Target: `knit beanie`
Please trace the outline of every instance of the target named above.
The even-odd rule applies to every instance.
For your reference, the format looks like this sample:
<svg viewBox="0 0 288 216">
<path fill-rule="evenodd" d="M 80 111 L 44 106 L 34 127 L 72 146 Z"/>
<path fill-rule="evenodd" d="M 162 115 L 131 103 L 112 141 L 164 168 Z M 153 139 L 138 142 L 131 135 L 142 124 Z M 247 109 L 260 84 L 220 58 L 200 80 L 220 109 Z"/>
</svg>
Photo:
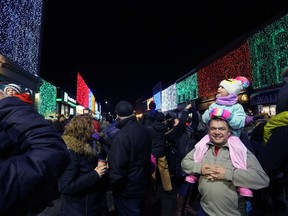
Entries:
<svg viewBox="0 0 288 216">
<path fill-rule="evenodd" d="M 121 117 L 124 117 L 129 116 L 133 114 L 133 108 L 131 104 L 127 101 L 120 101 L 116 106 L 116 114 Z"/>
<path fill-rule="evenodd" d="M 12 84 L 7 84 L 5 88 L 4 89 L 4 93 L 7 94 L 6 92 L 8 88 L 10 88 L 14 90 L 18 93 L 22 92 L 21 91 L 21 87 L 19 85 L 11 83 Z"/>
<path fill-rule="evenodd" d="M 249 80 L 246 77 L 242 76 L 238 76 L 235 78 L 227 79 L 220 82 L 222 83 L 218 84 L 227 90 L 226 91 L 230 94 L 233 94 L 238 95 L 240 91 L 241 91 L 249 86 L 250 84 Z"/>
</svg>

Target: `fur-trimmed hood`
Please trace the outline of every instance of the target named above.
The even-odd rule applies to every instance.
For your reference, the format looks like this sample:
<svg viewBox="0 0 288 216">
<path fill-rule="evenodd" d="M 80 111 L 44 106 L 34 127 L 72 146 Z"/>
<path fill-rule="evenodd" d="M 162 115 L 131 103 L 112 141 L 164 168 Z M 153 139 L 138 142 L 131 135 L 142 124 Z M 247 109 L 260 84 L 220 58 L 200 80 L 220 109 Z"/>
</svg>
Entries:
<svg viewBox="0 0 288 216">
<path fill-rule="evenodd" d="M 65 142 L 68 149 L 76 153 L 77 154 L 86 155 L 84 156 L 92 157 L 96 156 L 96 151 L 92 148 L 90 144 L 86 143 L 84 144 L 82 143 L 78 140 L 73 137 L 65 135 L 62 136 L 62 137 Z"/>
</svg>

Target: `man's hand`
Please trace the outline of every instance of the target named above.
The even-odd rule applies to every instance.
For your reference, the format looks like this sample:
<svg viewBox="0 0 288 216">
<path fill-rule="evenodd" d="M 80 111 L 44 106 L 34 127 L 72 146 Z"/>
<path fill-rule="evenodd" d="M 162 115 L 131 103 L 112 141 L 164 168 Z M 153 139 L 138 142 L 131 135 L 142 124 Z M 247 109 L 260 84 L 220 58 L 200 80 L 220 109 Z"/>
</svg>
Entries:
<svg viewBox="0 0 288 216">
<path fill-rule="evenodd" d="M 202 167 L 201 171 L 204 176 L 209 180 L 211 180 L 211 181 L 224 179 L 226 170 L 227 169 L 218 165 L 208 164 L 203 164 Z"/>
</svg>

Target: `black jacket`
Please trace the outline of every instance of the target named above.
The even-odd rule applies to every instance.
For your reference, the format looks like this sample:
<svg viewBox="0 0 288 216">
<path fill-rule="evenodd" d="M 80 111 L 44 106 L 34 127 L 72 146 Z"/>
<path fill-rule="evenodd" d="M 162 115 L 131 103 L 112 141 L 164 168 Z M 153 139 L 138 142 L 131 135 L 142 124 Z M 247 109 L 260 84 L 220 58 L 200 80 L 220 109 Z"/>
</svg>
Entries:
<svg viewBox="0 0 288 216">
<path fill-rule="evenodd" d="M 285 127 L 280 127 L 273 129 L 271 137 L 269 138 L 267 143 L 263 146 L 261 152 L 258 157 L 258 159 L 265 172 L 266 172 L 270 179 L 271 183 L 279 181 L 284 178 L 287 179 L 288 175 L 288 147 L 287 149 L 288 143 L 287 135 L 288 133 L 288 126 L 283 126 Z"/>
<path fill-rule="evenodd" d="M 156 117 L 158 113 L 158 111 L 156 110 L 147 110 L 147 111 L 143 113 L 142 117 L 140 118 L 139 122 L 146 127 L 146 126 L 150 125 L 154 122 L 156 121 Z"/>
<path fill-rule="evenodd" d="M 186 155 L 189 152 L 194 148 L 196 142 L 195 139 L 195 130 L 199 124 L 198 115 L 193 115 L 192 121 L 189 127 L 189 129 L 186 123 L 188 117 L 189 111 L 184 109 L 180 118 L 177 126 L 175 126 L 169 134 L 170 138 L 168 139 L 173 140 L 176 150 L 176 175 L 179 179 L 180 178 L 186 175 L 183 171 L 181 165 L 181 161 Z"/>
<path fill-rule="evenodd" d="M 109 170 L 109 181 L 110 185 L 113 190 L 113 195 L 117 197 L 121 196 L 127 198 L 143 198 L 147 193 L 151 183 L 151 147 L 152 141 L 145 127 L 138 122 L 135 116 L 130 117 L 122 120 L 117 123 L 116 127 L 120 129 L 116 134 L 112 140 L 110 151 L 108 156 Z"/>
<path fill-rule="evenodd" d="M 151 124 L 152 125 L 146 126 L 146 128 L 148 131 L 152 140 L 152 154 L 153 154 L 155 158 L 157 158 L 165 156 L 165 147 L 166 141 L 165 132 L 167 132 L 167 128 L 166 125 L 161 122 L 156 121 Z"/>
<path fill-rule="evenodd" d="M 0 215 L 24 215 L 28 212 L 35 212 L 39 206 L 47 204 L 44 202 L 48 201 L 51 190 L 55 185 L 70 161 L 68 151 L 59 133 L 35 110 L 33 106 L 23 102 L 16 97 L 8 97 L 0 100 L 0 167 Z"/>
<path fill-rule="evenodd" d="M 100 215 L 103 209 L 102 204 L 105 197 L 105 193 L 108 188 L 107 176 L 100 177 L 94 169 L 96 168 L 98 162 L 98 158 L 96 153 L 94 149 L 88 143 L 84 145 L 72 137 L 66 136 L 64 134 L 63 138 L 70 152 L 71 161 L 69 165 L 62 176 L 59 181 L 59 190 L 63 196 L 63 202 L 61 210 L 61 215 L 68 216 L 78 215 L 85 216 Z"/>
</svg>

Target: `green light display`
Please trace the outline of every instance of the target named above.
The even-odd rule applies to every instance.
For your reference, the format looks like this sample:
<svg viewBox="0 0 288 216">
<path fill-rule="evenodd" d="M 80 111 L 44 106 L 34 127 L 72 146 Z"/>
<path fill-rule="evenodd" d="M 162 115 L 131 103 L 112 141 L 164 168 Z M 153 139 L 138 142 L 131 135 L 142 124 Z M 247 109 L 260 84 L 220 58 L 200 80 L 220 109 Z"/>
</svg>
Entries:
<svg viewBox="0 0 288 216">
<path fill-rule="evenodd" d="M 44 116 L 45 117 L 51 116 L 55 116 L 56 110 L 56 103 L 57 91 L 56 87 L 51 84 L 48 82 L 42 79 L 42 84 L 40 88 L 39 95 L 38 108 L 38 112 Z"/>
<path fill-rule="evenodd" d="M 186 99 L 192 100 L 198 98 L 198 90 L 197 77 L 196 73 L 195 73 L 191 75 L 177 83 L 176 84 L 177 103 L 178 104 L 185 102 Z"/>
<path fill-rule="evenodd" d="M 281 78 L 280 74 L 284 68 L 288 66 L 288 15 L 285 16 L 269 25 L 263 29 L 259 31 L 248 39 L 250 55 L 251 59 L 251 66 L 253 81 L 252 85 L 254 89 L 262 88 L 267 87 L 281 83 Z"/>
</svg>

